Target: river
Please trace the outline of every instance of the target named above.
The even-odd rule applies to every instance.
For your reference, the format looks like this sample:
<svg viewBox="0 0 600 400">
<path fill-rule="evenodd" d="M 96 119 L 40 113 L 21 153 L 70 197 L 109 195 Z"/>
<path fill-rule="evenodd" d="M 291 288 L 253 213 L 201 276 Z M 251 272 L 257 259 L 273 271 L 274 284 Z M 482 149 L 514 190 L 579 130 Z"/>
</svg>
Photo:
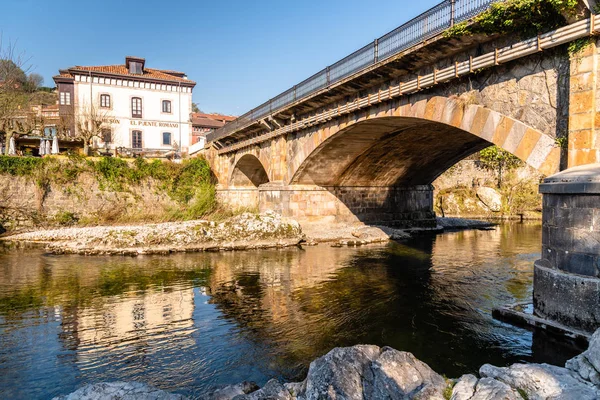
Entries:
<svg viewBox="0 0 600 400">
<path fill-rule="evenodd" d="M 453 377 L 477 371 L 482 363 L 502 365 L 520 361 L 560 363 L 582 351 L 537 332 L 527 331 L 492 319 L 492 307 L 531 299 L 534 261 L 540 256 L 541 228 L 539 224 L 504 224 L 493 231 L 465 231 L 424 236 L 385 245 L 335 248 L 325 244 L 313 247 L 240 252 L 191 254 L 129 258 L 113 257 L 53 256 L 34 246 L 0 246 L 0 398 L 47 399 L 60 394 L 67 394 L 86 383 L 120 380 L 139 380 L 173 392 L 196 396 L 213 386 L 255 380 L 260 386 L 273 376 L 286 381 L 304 379 L 310 361 L 336 347 L 363 343 L 385 345 L 412 352 L 438 372 Z"/>
</svg>

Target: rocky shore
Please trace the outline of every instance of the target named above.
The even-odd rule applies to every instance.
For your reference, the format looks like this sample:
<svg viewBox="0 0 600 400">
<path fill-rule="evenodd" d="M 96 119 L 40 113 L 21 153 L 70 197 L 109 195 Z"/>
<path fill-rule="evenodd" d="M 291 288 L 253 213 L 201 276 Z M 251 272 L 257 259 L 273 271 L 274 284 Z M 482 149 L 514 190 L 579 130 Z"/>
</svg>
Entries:
<svg viewBox="0 0 600 400">
<path fill-rule="evenodd" d="M 381 226 L 368 226 L 361 223 L 347 224 L 327 221 L 305 223 L 301 225 L 295 220 L 283 217 L 273 211 L 260 214 L 245 213 L 220 222 L 202 220 L 139 225 L 76 227 L 42 230 L 4 236 L 0 240 L 14 242 L 45 243 L 49 252 L 57 254 L 112 255 L 134 256 L 148 254 L 166 254 L 180 252 L 224 251 L 273 248 L 294 246 L 303 243 L 310 245 L 327 242 L 335 246 L 356 246 L 405 239 L 422 229 L 404 230 Z M 484 221 L 455 218 L 438 218 L 438 225 L 430 231 L 469 229 L 492 229 L 494 224 Z"/>
<path fill-rule="evenodd" d="M 203 220 L 140 225 L 69 228 L 36 231 L 3 237 L 3 241 L 45 243 L 49 252 L 57 254 L 118 255 L 167 254 L 177 252 L 190 252 L 251 249 L 294 246 L 304 239 L 300 225 L 296 221 L 282 217 L 275 213 L 268 212 L 261 214 L 244 213 L 221 222 L 207 221 Z"/>
<path fill-rule="evenodd" d="M 456 379 L 448 379 L 438 374 L 410 353 L 384 347 L 361 345 L 345 348 L 336 348 L 311 363 L 305 381 L 295 383 L 282 383 L 272 378 L 262 389 L 250 381 L 217 389 L 200 396 L 201 400 L 311 400 L 324 399 L 367 400 L 371 399 L 460 400 L 588 400 L 600 398 L 600 329 L 591 338 L 588 350 L 567 362 L 564 368 L 546 364 L 514 364 L 508 367 L 497 367 L 487 364 L 480 367 L 478 376 L 468 374 Z M 168 393 L 141 383 L 115 382 L 88 385 L 67 396 L 59 396 L 54 400 L 137 399 L 185 399 L 184 396 Z"/>
</svg>

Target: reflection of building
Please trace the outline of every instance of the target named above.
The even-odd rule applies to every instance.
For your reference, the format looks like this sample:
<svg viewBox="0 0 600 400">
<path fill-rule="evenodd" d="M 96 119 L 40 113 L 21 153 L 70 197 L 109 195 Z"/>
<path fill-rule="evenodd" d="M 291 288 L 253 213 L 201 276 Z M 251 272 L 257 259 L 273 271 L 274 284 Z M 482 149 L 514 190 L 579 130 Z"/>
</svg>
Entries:
<svg viewBox="0 0 600 400">
<path fill-rule="evenodd" d="M 221 127 L 226 123 L 234 120 L 237 117 L 217 114 L 193 113 L 191 118 L 193 127 L 192 136 L 192 144 L 202 143 L 198 146 L 203 146 L 207 135 L 212 132 Z"/>
<path fill-rule="evenodd" d="M 60 70 L 60 74 L 54 77 L 59 94 L 60 115 L 73 120 L 89 116 L 92 106 L 105 124 L 106 128 L 102 138 L 96 141 L 95 146 L 109 149 L 126 148 L 136 152 L 148 151 L 169 152 L 179 147 L 185 152 L 190 144 L 191 132 L 189 117 L 191 112 L 192 94 L 195 82 L 188 80 L 183 72 L 147 68 L 144 58 L 126 57 L 124 64 L 103 66 L 77 66 L 64 70 Z M 71 121 L 72 130 L 77 126 Z"/>
<path fill-rule="evenodd" d="M 172 336 L 176 334 L 187 335 L 193 327 L 192 314 L 194 310 L 194 294 L 192 288 L 165 292 L 149 292 L 133 298 L 120 298 L 113 302 L 104 303 L 101 310 L 93 309 L 83 309 L 78 312 L 77 325 L 77 334 L 80 345 L 95 346 L 109 346 L 125 340 L 134 340 L 141 337 L 140 330 L 146 335 L 150 333 L 158 334 L 164 332 Z"/>
</svg>

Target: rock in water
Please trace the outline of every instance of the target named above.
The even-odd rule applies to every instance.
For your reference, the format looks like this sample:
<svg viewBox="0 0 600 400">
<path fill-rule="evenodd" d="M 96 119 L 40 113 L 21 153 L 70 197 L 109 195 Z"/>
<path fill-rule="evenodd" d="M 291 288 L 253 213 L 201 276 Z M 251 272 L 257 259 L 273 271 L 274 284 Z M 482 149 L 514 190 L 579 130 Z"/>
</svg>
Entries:
<svg viewBox="0 0 600 400">
<path fill-rule="evenodd" d="M 109 383 L 100 383 L 87 385 L 68 395 L 55 397 L 53 400 L 143 400 L 149 399 L 158 400 L 182 400 L 187 399 L 183 396 L 166 392 L 145 384 L 137 382 L 111 382 Z"/>
<path fill-rule="evenodd" d="M 497 212 L 501 211 L 502 207 L 502 198 L 501 194 L 494 189 L 489 187 L 481 187 L 477 189 L 476 194 L 478 198 L 487 208 L 493 212 Z"/>
</svg>

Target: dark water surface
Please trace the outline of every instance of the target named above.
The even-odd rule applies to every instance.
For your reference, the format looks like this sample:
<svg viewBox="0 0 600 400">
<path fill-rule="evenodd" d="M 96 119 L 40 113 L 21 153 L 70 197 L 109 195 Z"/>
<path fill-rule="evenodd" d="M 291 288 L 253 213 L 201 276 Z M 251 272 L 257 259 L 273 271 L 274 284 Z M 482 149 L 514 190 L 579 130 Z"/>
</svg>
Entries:
<svg viewBox="0 0 600 400">
<path fill-rule="evenodd" d="M 35 248 L 0 247 L 0 398 L 48 398 L 73 391 L 83 384 L 101 381 L 140 380 L 168 390 L 194 396 L 211 386 L 251 380 L 263 385 L 271 376 L 286 380 L 302 380 L 310 361 L 336 347 L 363 343 L 385 345 L 411 352 L 437 371 L 451 377 L 476 370 L 486 361 L 500 366 L 519 361 L 562 362 L 579 351 L 544 336 L 499 322 L 490 317 L 493 306 L 531 299 L 533 263 L 539 256 L 542 229 L 536 224 L 507 224 L 494 231 L 466 231 L 412 239 L 405 242 L 364 248 L 333 248 L 327 245 L 296 249 L 128 258 L 112 257 L 54 256 Z"/>
</svg>

